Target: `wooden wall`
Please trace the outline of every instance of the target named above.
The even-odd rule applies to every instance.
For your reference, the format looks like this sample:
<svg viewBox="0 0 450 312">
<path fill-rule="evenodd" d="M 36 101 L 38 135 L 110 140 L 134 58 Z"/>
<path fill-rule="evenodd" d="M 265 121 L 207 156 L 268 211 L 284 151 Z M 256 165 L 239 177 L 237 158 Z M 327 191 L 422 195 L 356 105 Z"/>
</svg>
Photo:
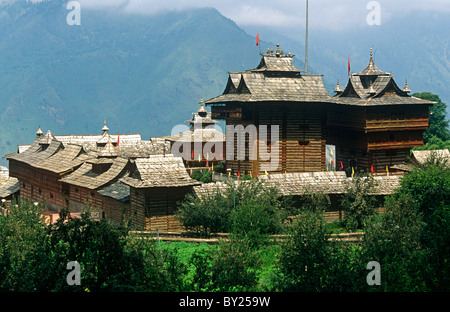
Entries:
<svg viewBox="0 0 450 312">
<path fill-rule="evenodd" d="M 131 188 L 130 197 L 130 212 L 129 217 L 133 225 L 140 229 L 151 231 L 155 231 L 168 232 L 180 231 L 184 229 L 179 221 L 175 219 L 175 215 L 178 208 L 178 202 L 182 201 L 187 193 L 191 191 L 191 187 L 170 187 L 168 188 L 157 188 L 139 189 Z"/>
<path fill-rule="evenodd" d="M 245 127 L 249 125 L 255 125 L 258 132 L 258 138 L 264 146 L 268 148 L 267 153 L 273 152 L 275 147 L 278 151 L 278 159 L 274 163 L 278 163 L 278 167 L 271 170 L 272 173 L 316 171 L 321 171 L 325 169 L 325 147 L 326 143 L 325 122 L 325 107 L 320 103 L 259 103 L 257 104 L 248 104 L 242 108 L 231 105 L 227 107 L 219 106 L 212 107 L 213 118 L 225 119 L 228 125 L 241 125 Z M 238 146 L 237 134 L 232 142 L 227 135 L 226 150 L 234 150 L 234 159 L 227 158 L 227 167 L 235 173 L 247 174 L 251 172 L 254 177 L 265 172 L 260 170 L 261 164 L 270 162 L 248 157 L 255 151 L 250 150 L 249 136 L 245 134 L 245 160 L 237 160 Z M 278 126 L 279 132 L 278 140 L 274 143 L 271 137 L 272 126 Z M 267 125 L 267 137 L 263 139 L 259 133 L 262 125 Z M 252 113 L 244 114 L 247 109 Z"/>
<path fill-rule="evenodd" d="M 81 212 L 85 207 L 89 206 L 94 209 L 98 211 L 103 211 L 103 196 L 95 191 L 87 188 L 73 185 L 69 185 L 69 212 Z"/>
<path fill-rule="evenodd" d="M 46 208 L 57 213 L 61 208 L 66 207 L 66 194 L 63 192 L 62 183 L 58 180 L 62 177 L 58 174 L 48 171 L 34 168 L 29 165 L 11 160 L 10 163 L 10 176 L 13 176 L 19 179 L 20 183 L 20 200 L 27 201 L 45 203 Z"/>
<path fill-rule="evenodd" d="M 382 131 L 386 129 L 409 130 L 423 130 L 429 127 L 429 108 L 425 105 L 403 105 L 399 106 L 391 105 L 392 106 L 371 107 L 367 108 L 367 116 L 365 128 L 369 131 Z"/>
</svg>

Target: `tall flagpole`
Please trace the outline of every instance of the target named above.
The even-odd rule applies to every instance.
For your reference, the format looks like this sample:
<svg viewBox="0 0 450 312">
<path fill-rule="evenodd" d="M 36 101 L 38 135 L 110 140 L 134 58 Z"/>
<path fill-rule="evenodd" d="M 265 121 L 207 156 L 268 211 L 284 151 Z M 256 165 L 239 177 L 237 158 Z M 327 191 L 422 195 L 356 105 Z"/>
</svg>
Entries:
<svg viewBox="0 0 450 312">
<path fill-rule="evenodd" d="M 306 31 L 305 48 L 305 74 L 307 74 L 308 70 L 308 0 L 306 0 Z"/>
</svg>

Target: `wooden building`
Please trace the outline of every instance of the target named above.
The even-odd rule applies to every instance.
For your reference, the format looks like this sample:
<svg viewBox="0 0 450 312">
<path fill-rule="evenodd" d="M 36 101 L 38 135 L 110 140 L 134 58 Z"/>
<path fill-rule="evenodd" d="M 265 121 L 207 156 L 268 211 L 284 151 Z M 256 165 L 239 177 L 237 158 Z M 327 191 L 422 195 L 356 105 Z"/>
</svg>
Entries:
<svg viewBox="0 0 450 312">
<path fill-rule="evenodd" d="M 193 114 L 193 119 L 184 121 L 190 124 L 189 129 L 173 135 L 169 136 L 163 138 L 170 143 L 171 155 L 182 157 L 188 172 L 191 173 L 197 170 L 207 170 L 224 160 L 224 156 L 226 152 L 225 147 L 225 136 L 216 126 L 219 122 L 211 118 L 211 113 L 205 109 L 203 99 L 201 99 L 200 104 L 201 106 L 197 112 Z"/>
<path fill-rule="evenodd" d="M 13 198 L 17 198 L 19 196 L 20 188 L 20 183 L 18 179 L 13 177 L 9 177 L 9 171 L 6 167 L 0 166 L 0 199 L 2 207 L 8 203 L 10 203 Z"/>
<path fill-rule="evenodd" d="M 401 90 L 395 82 L 392 75 L 381 71 L 375 66 L 371 52 L 369 65 L 363 71 L 351 75 L 347 84 L 343 90 L 337 87 L 335 96 L 330 96 L 324 87 L 321 75 L 307 75 L 293 66 L 293 55 L 287 55 L 277 46 L 276 52 L 270 51 L 262 55 L 260 63 L 255 69 L 230 73 L 223 95 L 210 99 L 204 103 L 212 106 L 212 118 L 217 119 L 225 119 L 227 126 L 227 150 L 235 153 L 227 153 L 227 167 L 233 170 L 258 175 L 264 162 L 261 158 L 261 149 L 272 152 L 275 148 L 278 166 L 268 172 L 273 173 L 308 172 L 314 171 L 345 170 L 349 174 L 353 171 L 363 170 L 386 174 L 386 168 L 405 161 L 412 147 L 423 145 L 422 136 L 424 131 L 428 126 L 428 113 L 431 102 L 409 96 L 407 86 Z M 229 126 L 255 126 L 258 132 L 258 136 L 252 138 L 246 131 L 237 134 L 246 143 L 240 145 L 238 137 L 233 133 L 229 133 Z M 267 125 L 268 135 L 263 137 L 260 130 L 262 125 Z M 272 138 L 273 126 L 278 126 L 278 137 Z M 245 158 L 237 159 L 238 152 L 245 148 Z"/>
<path fill-rule="evenodd" d="M 131 221 L 137 228 L 152 231 L 157 229 L 160 231 L 177 231 L 182 229 L 182 225 L 175 218 L 175 214 L 177 210 L 179 201 L 182 201 L 187 193 L 192 192 L 192 187 L 202 183 L 190 178 L 181 157 L 175 157 L 172 155 L 153 155 L 148 158 L 139 158 L 135 160 L 136 169 L 132 175 L 119 180 L 130 187 L 130 201 Z"/>
<path fill-rule="evenodd" d="M 371 49 L 369 63 L 365 69 L 357 73 L 351 74 L 343 91 L 337 85 L 335 98 L 343 104 L 331 106 L 327 113 L 327 144 L 336 145 L 336 162 L 343 165 L 349 172 L 352 167 L 357 170 L 371 171 L 375 174 L 387 174 L 389 170 L 393 173 L 395 169 L 389 168 L 407 161 L 409 157 L 411 148 L 423 145 L 423 132 L 429 127 L 429 108 L 432 102 L 413 97 L 408 94 L 410 91 L 407 85 L 402 89 L 398 87 L 391 73 L 381 71 L 375 64 Z"/>
<path fill-rule="evenodd" d="M 126 213 L 129 206 L 129 187 L 117 181 L 133 172 L 133 160 L 139 157 L 147 157 L 152 154 L 163 154 L 167 147 L 165 142 L 142 141 L 139 134 L 110 135 L 105 123 L 101 135 L 54 135 L 49 131 L 44 135 L 39 127 L 34 142 L 28 146 L 21 146 L 17 153 L 4 156 L 9 162 L 9 175 L 17 179 L 20 184 L 20 199 L 45 204 L 49 214 L 56 219 L 60 209 L 68 207 L 70 212 L 75 215 L 80 213 L 82 208 L 89 205 L 95 211 L 98 218 L 107 217 L 113 220 L 121 221 Z"/>
<path fill-rule="evenodd" d="M 337 100 L 329 95 L 324 87 L 321 75 L 307 75 L 293 65 L 293 55 L 285 54 L 278 46 L 275 52 L 267 50 L 267 54 L 262 54 L 261 62 L 256 68 L 242 72 L 236 72 L 230 73 L 226 87 L 222 95 L 206 101 L 205 103 L 212 106 L 212 117 L 216 119 L 225 119 L 227 126 L 227 150 L 233 150 L 233 159 L 229 159 L 227 154 L 227 168 L 247 174 L 258 175 L 264 162 L 261 158 L 261 148 L 265 148 L 268 153 L 275 152 L 277 159 L 270 159 L 279 165 L 269 171 L 273 173 L 316 171 L 321 171 L 325 169 L 325 154 L 326 136 L 325 122 L 327 107 L 331 104 L 337 103 Z M 255 125 L 258 134 L 250 143 L 250 137 L 247 133 L 230 134 L 228 126 L 239 126 Z M 245 159 L 237 159 L 239 151 L 239 136 L 245 139 Z M 272 139 L 273 126 L 278 126 L 278 138 Z M 261 136 L 261 126 L 267 126 L 267 137 Z"/>
</svg>

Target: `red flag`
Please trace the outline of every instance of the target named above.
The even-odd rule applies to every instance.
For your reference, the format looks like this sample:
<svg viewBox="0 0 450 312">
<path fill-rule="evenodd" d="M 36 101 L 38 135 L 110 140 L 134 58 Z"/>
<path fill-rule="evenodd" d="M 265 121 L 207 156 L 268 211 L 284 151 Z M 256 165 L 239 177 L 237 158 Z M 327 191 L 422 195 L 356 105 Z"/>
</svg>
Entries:
<svg viewBox="0 0 450 312">
<path fill-rule="evenodd" d="M 259 32 L 257 32 L 256 42 L 256 46 L 259 46 Z"/>
<path fill-rule="evenodd" d="M 340 165 L 341 169 L 343 169 L 343 165 L 342 161 L 340 161 Z"/>
<path fill-rule="evenodd" d="M 349 55 L 348 57 L 348 75 L 350 75 L 350 68 L 351 70 Z"/>
<path fill-rule="evenodd" d="M 119 142 L 120 132 L 118 134 L 116 147 L 120 146 L 119 145 Z"/>
<path fill-rule="evenodd" d="M 238 171 L 238 177 L 240 177 L 240 171 Z"/>
<path fill-rule="evenodd" d="M 374 172 L 373 163 L 371 166 L 371 172 L 373 175 Z"/>
<path fill-rule="evenodd" d="M 191 155 L 192 161 L 194 158 L 194 151 L 192 151 Z"/>
</svg>

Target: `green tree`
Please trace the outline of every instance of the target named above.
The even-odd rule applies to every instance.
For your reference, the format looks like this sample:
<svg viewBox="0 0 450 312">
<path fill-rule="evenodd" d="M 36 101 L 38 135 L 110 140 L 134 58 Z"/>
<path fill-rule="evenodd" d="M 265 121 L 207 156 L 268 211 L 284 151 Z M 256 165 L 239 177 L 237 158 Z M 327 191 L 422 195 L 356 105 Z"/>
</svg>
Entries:
<svg viewBox="0 0 450 312">
<path fill-rule="evenodd" d="M 431 106 L 429 111 L 430 113 L 429 129 L 424 132 L 424 142 L 425 144 L 429 143 L 432 138 L 437 138 L 444 142 L 450 140 L 449 122 L 447 119 L 447 106 L 439 97 L 439 96 L 429 92 L 423 92 L 421 93 L 415 93 L 411 95 L 413 96 L 430 101 L 437 102 L 432 106 Z"/>
<path fill-rule="evenodd" d="M 45 261 L 45 257 L 39 249 L 46 235 L 46 227 L 42 214 L 44 210 L 43 206 L 26 201 L 22 202 L 14 199 L 8 207 L 8 213 L 4 215 L 0 215 L 0 289 L 7 291 L 36 291 L 39 287 L 37 281 L 42 278 L 45 279 L 45 271 L 39 271 L 41 263 L 38 261 L 30 261 L 30 259 L 35 258 Z"/>
<path fill-rule="evenodd" d="M 279 260 L 280 274 L 281 272 L 280 288 L 285 291 L 312 291 L 314 292 L 323 290 L 323 274 L 329 261 L 330 249 L 329 239 L 330 233 L 327 228 L 322 214 L 317 212 L 304 212 L 296 217 L 296 219 L 289 231 L 287 240 L 283 245 Z"/>
<path fill-rule="evenodd" d="M 235 239 L 233 238 L 229 241 L 221 241 L 218 251 L 214 255 L 212 260 L 211 285 L 211 290 L 218 291 L 255 291 L 258 281 L 258 275 L 257 275 L 260 264 L 257 252 L 250 247 L 250 245 L 246 239 Z"/>
<path fill-rule="evenodd" d="M 201 198 L 194 194 L 187 194 L 184 201 L 181 204 L 176 217 L 187 229 L 203 236 L 209 236 L 213 233 L 226 232 L 230 231 L 231 225 L 231 214 L 233 207 L 232 199 L 225 197 L 218 188 L 211 193 L 205 193 Z"/>
<path fill-rule="evenodd" d="M 383 277 L 382 290 L 391 291 L 446 291 L 450 290 L 450 197 L 450 168 L 445 160 L 431 158 L 403 177 L 400 187 L 391 195 L 387 197 L 385 205 L 386 213 L 381 216 L 381 221 L 372 222 L 365 230 L 365 247 L 367 259 L 378 261 L 382 267 Z"/>
<path fill-rule="evenodd" d="M 156 248 L 154 240 L 144 240 L 134 236 L 124 227 L 112 225 L 106 220 L 97 221 L 90 218 L 88 211 L 82 213 L 81 218 L 71 218 L 64 208 L 61 212 L 60 218 L 55 224 L 47 225 L 42 217 L 43 205 L 17 201 L 10 205 L 8 214 L 0 216 L 0 289 L 6 291 L 20 291 L 24 292 L 47 291 L 79 292 L 84 291 L 181 291 L 185 289 L 181 279 L 184 273 L 184 266 L 178 262 L 176 254 L 168 252 L 161 252 Z M 81 267 L 81 285 L 67 285 L 67 263 L 77 261 Z"/>
<path fill-rule="evenodd" d="M 376 186 L 376 182 L 372 174 L 366 176 L 361 173 L 356 173 L 353 178 L 352 181 L 347 183 L 345 193 L 341 200 L 341 205 L 344 211 L 344 218 L 343 222 L 347 230 L 352 231 L 352 232 L 362 228 L 366 223 L 366 219 L 376 214 L 376 209 L 378 206 L 378 202 L 376 198 L 373 194 L 374 189 Z"/>
<path fill-rule="evenodd" d="M 272 187 L 267 187 L 260 181 L 256 179 L 239 182 L 235 189 L 228 189 L 227 197 L 233 196 L 236 203 L 232 216 L 232 233 L 238 237 L 247 239 L 252 247 L 257 247 L 267 241 L 268 235 L 281 233 L 283 229 L 283 224 L 288 214 L 290 203 L 289 199 L 284 199 L 280 197 L 277 189 Z"/>
<path fill-rule="evenodd" d="M 420 213 L 412 198 L 407 196 L 401 196 L 399 197 L 391 197 L 387 200 L 386 211 L 381 217 L 381 219 L 374 219 L 366 226 L 363 244 L 364 248 L 364 257 L 367 262 L 372 261 L 379 261 L 381 268 L 381 286 L 373 286 L 368 290 L 379 291 L 425 291 L 430 290 L 425 286 L 424 277 L 429 270 L 428 265 L 426 262 L 427 255 L 420 243 L 420 239 L 424 224 Z"/>
</svg>

